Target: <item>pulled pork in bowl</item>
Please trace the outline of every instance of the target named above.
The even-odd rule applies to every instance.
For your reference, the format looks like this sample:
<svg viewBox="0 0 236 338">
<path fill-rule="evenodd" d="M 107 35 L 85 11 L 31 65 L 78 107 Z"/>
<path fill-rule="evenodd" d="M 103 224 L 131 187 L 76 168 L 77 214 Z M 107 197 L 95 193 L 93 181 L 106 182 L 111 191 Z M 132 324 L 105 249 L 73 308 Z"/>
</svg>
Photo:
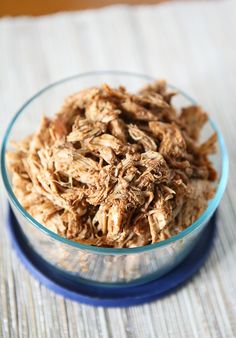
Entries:
<svg viewBox="0 0 236 338">
<path fill-rule="evenodd" d="M 51 100 L 65 98 L 61 108 L 48 107 L 50 117 L 47 117 L 47 103 L 44 107 L 45 116 L 38 110 L 36 128 L 16 140 L 12 133 L 12 148 L 7 151 L 8 172 L 12 193 L 31 223 L 36 224 L 36 229 L 23 229 L 36 251 L 52 264 L 77 276 L 96 281 L 117 283 L 162 275 L 184 258 L 193 246 L 217 205 L 209 211 L 209 204 L 216 199 L 218 186 L 222 175 L 220 165 L 214 157 L 222 156 L 216 129 L 209 123 L 207 115 L 202 108 L 184 96 L 185 104 L 181 106 L 174 103 L 175 98 L 184 95 L 166 85 L 165 81 L 151 81 L 146 77 L 122 73 L 100 73 L 83 75 L 65 80 L 43 91 L 35 100 L 43 100 L 43 96 L 64 85 L 64 95 L 57 93 L 52 95 Z M 108 261 L 113 277 L 107 270 L 102 278 L 97 278 L 97 268 L 91 260 L 92 255 L 98 255 L 97 263 L 101 263 L 103 272 Z M 144 273 L 140 267 L 149 260 L 154 266 L 149 270 L 146 266 Z M 192 233 L 190 228 L 206 213 L 199 226 L 195 226 Z M 56 254 L 55 249 L 47 243 L 57 241 L 56 246 L 60 247 Z M 45 238 L 37 241 L 38 233 L 33 235 L 36 230 Z M 204 138 L 201 130 L 208 127 Z M 135 90 L 129 88 L 130 80 Z M 115 261 L 117 268 L 110 267 Z M 79 81 L 78 91 L 74 88 Z M 23 220 L 18 220 L 21 226 Z M 30 109 L 30 103 L 26 107 Z"/>
</svg>

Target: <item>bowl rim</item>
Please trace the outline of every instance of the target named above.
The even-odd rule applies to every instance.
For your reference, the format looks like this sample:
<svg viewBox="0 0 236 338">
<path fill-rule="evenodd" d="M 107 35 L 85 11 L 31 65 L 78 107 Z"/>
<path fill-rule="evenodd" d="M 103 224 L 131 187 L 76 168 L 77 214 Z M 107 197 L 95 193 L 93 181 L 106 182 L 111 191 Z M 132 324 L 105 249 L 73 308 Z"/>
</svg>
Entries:
<svg viewBox="0 0 236 338">
<path fill-rule="evenodd" d="M 75 248 L 93 252 L 100 254 L 109 254 L 113 255 L 120 254 L 128 254 L 141 253 L 159 248 L 182 239 L 189 234 L 198 228 L 203 222 L 207 221 L 216 209 L 219 204 L 225 190 L 227 184 L 229 168 L 229 162 L 227 150 L 221 131 L 214 121 L 209 118 L 209 122 L 211 126 L 215 131 L 217 133 L 219 148 L 222 158 L 221 171 L 221 175 L 217 190 L 213 199 L 209 201 L 207 209 L 204 211 L 198 219 L 184 230 L 174 236 L 162 241 L 144 246 L 129 248 L 114 248 L 98 247 L 80 243 L 70 240 L 59 235 L 50 230 L 33 218 L 21 205 L 14 193 L 9 182 L 6 167 L 6 161 L 5 156 L 8 137 L 14 124 L 19 116 L 23 113 L 25 108 L 29 106 L 33 101 L 52 88 L 60 85 L 66 82 L 79 78 L 105 75 L 120 76 L 127 76 L 141 78 L 149 81 L 153 81 L 156 79 L 148 75 L 124 71 L 103 70 L 105 71 L 93 71 L 76 74 L 59 80 L 48 85 L 39 91 L 26 101 L 16 113 L 9 124 L 7 128 L 3 139 L 1 153 L 1 172 L 4 185 L 10 200 L 19 212 L 34 226 L 51 238 Z M 194 105 L 197 105 L 196 101 L 183 91 L 168 83 L 168 87 L 177 91 Z"/>
</svg>

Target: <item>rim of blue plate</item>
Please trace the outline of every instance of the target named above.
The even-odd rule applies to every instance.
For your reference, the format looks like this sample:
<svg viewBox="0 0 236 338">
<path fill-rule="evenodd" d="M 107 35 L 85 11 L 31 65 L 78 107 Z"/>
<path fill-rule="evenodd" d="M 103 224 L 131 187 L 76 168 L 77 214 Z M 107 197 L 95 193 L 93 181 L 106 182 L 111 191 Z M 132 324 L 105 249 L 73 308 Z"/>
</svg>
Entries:
<svg viewBox="0 0 236 338">
<path fill-rule="evenodd" d="M 173 237 L 160 242 L 139 247 L 131 248 L 109 248 L 92 246 L 75 242 L 60 236 L 46 228 L 46 227 L 33 218 L 21 205 L 14 193 L 7 175 L 5 153 L 9 135 L 14 124 L 19 116 L 24 113 L 24 109 L 45 92 L 54 87 L 77 78 L 90 77 L 98 75 L 128 76 L 142 78 L 151 81 L 156 80 L 152 77 L 144 74 L 135 73 L 124 71 L 114 71 L 97 71 L 82 73 L 70 76 L 57 81 L 45 87 L 39 91 L 24 103 L 20 109 L 16 113 L 7 128 L 3 140 L 1 152 L 1 172 L 4 185 L 10 200 L 19 212 L 32 224 L 37 228 L 55 240 L 78 249 L 94 252 L 98 254 L 110 254 L 114 255 L 119 254 L 128 254 L 141 253 L 159 248 L 182 239 L 195 230 L 204 222 L 209 219 L 219 204 L 221 200 L 227 184 L 229 168 L 229 162 L 227 150 L 223 136 L 219 128 L 213 120 L 209 119 L 212 128 L 217 134 L 219 147 L 222 159 L 221 168 L 221 175 L 215 195 L 213 199 L 209 201 L 207 208 L 198 219 L 187 228 Z M 198 104 L 190 96 L 175 86 L 168 83 L 168 87 L 177 91 L 193 104 Z"/>
</svg>

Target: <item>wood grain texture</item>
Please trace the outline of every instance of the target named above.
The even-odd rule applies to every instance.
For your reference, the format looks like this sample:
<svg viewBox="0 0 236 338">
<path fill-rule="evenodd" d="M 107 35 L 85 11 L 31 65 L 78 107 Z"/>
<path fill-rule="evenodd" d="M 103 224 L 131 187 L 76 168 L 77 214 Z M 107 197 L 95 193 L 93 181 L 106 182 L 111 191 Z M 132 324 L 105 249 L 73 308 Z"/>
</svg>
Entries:
<svg viewBox="0 0 236 338">
<path fill-rule="evenodd" d="M 9 15 L 13 16 L 26 15 L 33 15 L 35 16 L 49 14 L 61 11 L 72 11 L 88 9 L 93 8 L 99 8 L 110 5 L 116 4 L 120 4 L 124 3 L 132 5 L 143 4 L 155 4 L 163 2 L 169 0 L 125 0 L 127 1 L 119 0 L 63 0 L 52 1 L 44 0 L 20 0 L 22 1 L 14 0 L 1 0 L 0 5 L 0 16 L 4 16 Z"/>
<path fill-rule="evenodd" d="M 146 73 L 160 78 L 164 77 L 193 96 L 212 116 L 219 124 L 223 132 L 228 146 L 231 163 L 231 168 L 228 187 L 219 210 L 218 233 L 214 248 L 207 262 L 197 275 L 178 291 L 156 302 L 126 309 L 110 309 L 96 308 L 72 302 L 52 293 L 32 278 L 18 260 L 10 245 L 5 226 L 7 207 L 4 191 L 1 187 L 0 220 L 0 337 L 47 337 L 112 338 L 201 337 L 207 338 L 236 337 L 236 213 L 236 153 L 235 149 L 236 101 L 236 23 L 235 18 L 236 4 L 234 0 L 213 2 L 188 2 L 168 3 L 158 6 L 116 6 L 104 9 L 73 13 L 65 13 L 37 18 L 4 18 L 0 20 L 0 129 L 1 135 L 15 112 L 24 101 L 38 90 L 49 83 L 66 76 L 80 72 L 105 69 L 126 70 Z"/>
</svg>

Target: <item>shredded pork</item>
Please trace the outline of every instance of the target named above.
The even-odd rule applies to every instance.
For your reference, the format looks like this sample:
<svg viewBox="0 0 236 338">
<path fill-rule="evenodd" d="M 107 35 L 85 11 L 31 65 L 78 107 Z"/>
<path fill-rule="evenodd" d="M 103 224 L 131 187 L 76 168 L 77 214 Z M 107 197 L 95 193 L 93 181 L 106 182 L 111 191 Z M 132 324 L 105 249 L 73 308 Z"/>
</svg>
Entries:
<svg viewBox="0 0 236 338">
<path fill-rule="evenodd" d="M 14 142 L 15 151 L 8 153 L 8 163 L 12 176 L 12 185 L 16 196 L 24 208 L 36 219 L 52 231 L 71 240 L 91 245 L 120 248 L 141 246 L 164 240 L 180 232 L 197 219 L 207 206 L 208 200 L 214 196 L 214 181 L 217 175 L 207 155 L 215 152 L 216 135 L 214 134 L 203 144 L 198 143 L 200 132 L 207 119 L 207 114 L 198 106 L 185 107 L 179 113 L 170 101 L 176 93 L 167 91 L 165 81 L 158 81 L 144 88 L 138 94 L 130 94 L 124 87 L 112 88 L 106 85 L 81 91 L 67 98 L 59 112 L 51 119 L 43 117 L 38 131 L 19 142 Z"/>
</svg>

